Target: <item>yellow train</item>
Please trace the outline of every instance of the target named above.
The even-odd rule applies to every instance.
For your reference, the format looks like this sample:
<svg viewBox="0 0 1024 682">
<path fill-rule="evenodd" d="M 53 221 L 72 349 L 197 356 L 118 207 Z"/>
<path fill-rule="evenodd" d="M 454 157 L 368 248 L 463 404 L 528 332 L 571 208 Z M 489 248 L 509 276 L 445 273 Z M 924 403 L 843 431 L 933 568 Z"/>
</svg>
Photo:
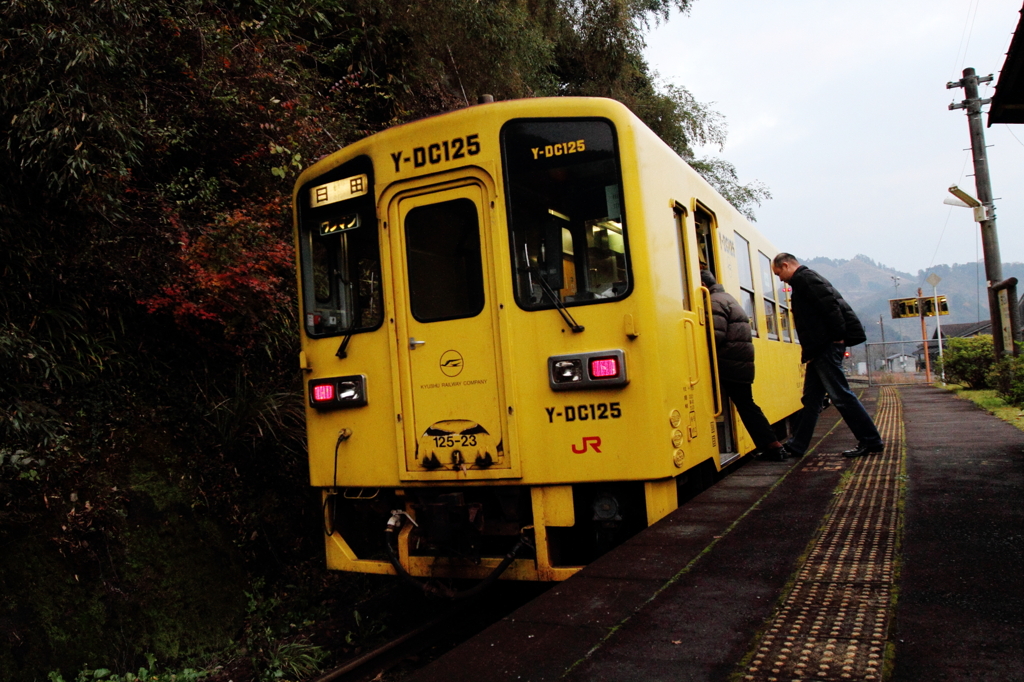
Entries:
<svg viewBox="0 0 1024 682">
<path fill-rule="evenodd" d="M 614 544 L 670 513 L 704 479 L 755 447 L 718 390 L 707 290 L 700 285 L 699 269 L 706 266 L 746 306 L 756 330 L 757 378 L 753 393 L 771 422 L 781 425 L 800 407 L 801 366 L 785 293 L 769 267 L 776 250 L 737 212 L 620 102 L 594 98 L 536 98 L 478 105 L 389 129 L 346 147 L 303 172 L 295 186 L 294 202 L 311 485 L 322 489 L 327 563 L 332 569 L 438 578 L 564 580 Z"/>
</svg>

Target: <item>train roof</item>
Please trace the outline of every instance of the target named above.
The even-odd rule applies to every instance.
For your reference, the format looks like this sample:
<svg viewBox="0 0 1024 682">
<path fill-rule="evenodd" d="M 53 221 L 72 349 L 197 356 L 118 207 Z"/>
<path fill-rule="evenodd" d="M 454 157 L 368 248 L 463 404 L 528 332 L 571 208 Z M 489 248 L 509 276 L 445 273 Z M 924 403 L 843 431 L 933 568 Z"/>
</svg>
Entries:
<svg viewBox="0 0 1024 682">
<path fill-rule="evenodd" d="M 492 111 L 507 119 L 520 118 L 575 117 L 585 118 L 604 117 L 619 123 L 625 123 L 635 130 L 651 130 L 630 109 L 620 102 L 609 98 L 591 97 L 539 97 L 505 100 L 472 105 L 395 125 L 357 140 L 319 159 L 301 173 L 295 186 L 297 191 L 300 185 L 342 163 L 336 152 L 347 151 L 346 158 L 370 151 L 380 140 L 408 135 L 410 130 L 436 128 L 478 117 L 485 111 Z"/>
</svg>

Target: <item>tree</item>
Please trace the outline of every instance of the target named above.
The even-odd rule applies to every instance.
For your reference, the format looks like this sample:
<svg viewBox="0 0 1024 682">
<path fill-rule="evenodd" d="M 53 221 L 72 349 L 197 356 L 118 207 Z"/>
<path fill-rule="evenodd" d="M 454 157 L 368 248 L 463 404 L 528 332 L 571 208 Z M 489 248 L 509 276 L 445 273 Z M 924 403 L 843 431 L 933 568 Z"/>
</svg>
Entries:
<svg viewBox="0 0 1024 682">
<path fill-rule="evenodd" d="M 630 2 L 626 0 L 571 0 L 560 4 L 565 11 L 550 24 L 555 60 L 553 69 L 558 81 L 557 94 L 610 97 L 624 103 L 722 195 L 750 220 L 755 220 L 753 207 L 772 197 L 767 187 L 757 181 L 741 186 L 735 166 L 725 160 L 711 157 L 697 159 L 692 147 L 711 144 L 723 149 L 727 135 L 724 117 L 706 104 L 699 102 L 685 87 L 660 83 L 643 58 L 643 35 L 652 22 L 667 20 L 672 8 L 687 14 L 693 0 L 654 0 Z"/>
</svg>

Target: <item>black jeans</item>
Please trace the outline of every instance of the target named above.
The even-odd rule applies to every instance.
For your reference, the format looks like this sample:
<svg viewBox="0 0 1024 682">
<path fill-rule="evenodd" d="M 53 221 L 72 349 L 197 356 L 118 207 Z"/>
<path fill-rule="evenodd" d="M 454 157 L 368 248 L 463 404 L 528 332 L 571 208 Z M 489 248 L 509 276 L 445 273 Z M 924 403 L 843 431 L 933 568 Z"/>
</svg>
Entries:
<svg viewBox="0 0 1024 682">
<path fill-rule="evenodd" d="M 748 383 L 736 382 L 722 380 L 720 384 L 724 395 L 734 404 L 744 426 L 750 434 L 758 449 L 765 449 L 771 444 L 778 441 L 776 434 L 761 409 L 754 401 L 752 394 L 752 385 Z"/>
<path fill-rule="evenodd" d="M 805 453 L 812 438 L 825 395 L 827 394 L 860 444 L 871 447 L 884 445 L 882 439 L 871 417 L 850 388 L 842 368 L 845 347 L 840 344 L 832 344 L 831 348 L 807 363 L 802 401 L 803 405 L 795 431 L 787 446 L 799 455 Z"/>
</svg>

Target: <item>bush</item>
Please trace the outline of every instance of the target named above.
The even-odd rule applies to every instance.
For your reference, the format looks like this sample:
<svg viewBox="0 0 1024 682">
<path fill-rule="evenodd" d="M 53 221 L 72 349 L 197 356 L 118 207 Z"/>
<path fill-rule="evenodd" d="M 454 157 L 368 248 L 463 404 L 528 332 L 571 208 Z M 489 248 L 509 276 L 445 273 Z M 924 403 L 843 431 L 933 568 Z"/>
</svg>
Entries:
<svg viewBox="0 0 1024 682">
<path fill-rule="evenodd" d="M 156 671 L 156 661 L 154 656 L 148 654 L 146 657 L 149 663 L 149 669 L 144 667 L 139 669 L 137 674 L 128 672 L 123 675 L 116 674 L 107 669 L 101 668 L 94 670 L 86 668 L 79 672 L 75 678 L 69 678 L 66 682 L 199 682 L 209 675 L 208 671 L 198 670 L 187 668 L 178 672 L 164 671 Z M 48 682 L 65 682 L 65 679 L 59 672 L 49 672 Z"/>
<path fill-rule="evenodd" d="M 963 384 L 972 389 L 989 388 L 989 374 L 994 362 L 994 354 L 993 337 L 989 335 L 979 335 L 974 337 L 949 339 L 944 352 L 944 368 L 947 381 Z"/>
<path fill-rule="evenodd" d="M 989 383 L 995 389 L 998 396 L 1008 403 L 1017 406 L 1024 406 L 1024 355 L 1015 357 L 1006 357 L 993 364 L 989 373 Z"/>
</svg>

